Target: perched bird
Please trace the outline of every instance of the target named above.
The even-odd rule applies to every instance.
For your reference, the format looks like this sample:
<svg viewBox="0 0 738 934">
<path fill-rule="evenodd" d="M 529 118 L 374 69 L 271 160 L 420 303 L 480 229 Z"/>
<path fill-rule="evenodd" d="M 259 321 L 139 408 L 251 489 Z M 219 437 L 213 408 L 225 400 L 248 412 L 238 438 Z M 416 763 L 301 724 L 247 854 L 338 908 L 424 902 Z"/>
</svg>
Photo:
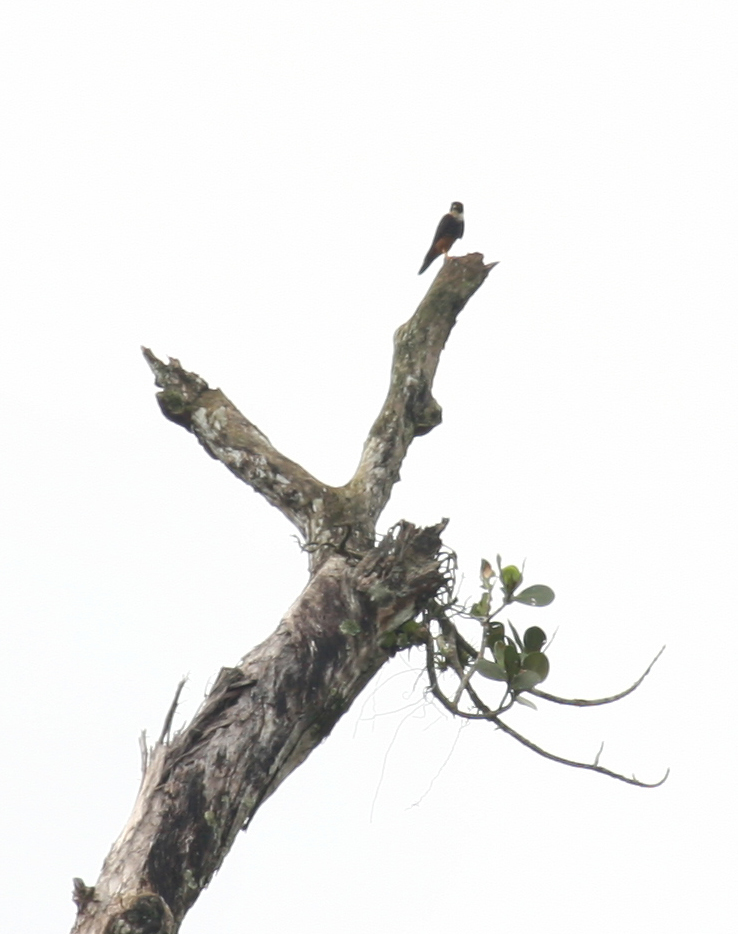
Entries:
<svg viewBox="0 0 738 934">
<path fill-rule="evenodd" d="M 451 205 L 449 213 L 443 216 L 437 228 L 430 248 L 419 271 L 421 275 L 437 257 L 441 255 L 447 256 L 448 252 L 455 241 L 463 236 L 464 226 L 463 203 L 455 201 Z"/>
</svg>

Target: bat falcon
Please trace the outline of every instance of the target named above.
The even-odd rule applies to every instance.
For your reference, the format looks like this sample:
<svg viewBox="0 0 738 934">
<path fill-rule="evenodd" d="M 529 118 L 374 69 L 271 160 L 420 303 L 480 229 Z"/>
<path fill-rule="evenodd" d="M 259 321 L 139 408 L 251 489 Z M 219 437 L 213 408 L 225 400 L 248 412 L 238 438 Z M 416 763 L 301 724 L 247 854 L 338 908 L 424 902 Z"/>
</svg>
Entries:
<svg viewBox="0 0 738 934">
<path fill-rule="evenodd" d="M 437 257 L 443 254 L 445 260 L 451 247 L 455 241 L 463 236 L 464 226 L 463 203 L 456 201 L 451 204 L 450 212 L 443 216 L 439 223 L 430 248 L 419 271 L 419 275 L 423 273 Z"/>
</svg>

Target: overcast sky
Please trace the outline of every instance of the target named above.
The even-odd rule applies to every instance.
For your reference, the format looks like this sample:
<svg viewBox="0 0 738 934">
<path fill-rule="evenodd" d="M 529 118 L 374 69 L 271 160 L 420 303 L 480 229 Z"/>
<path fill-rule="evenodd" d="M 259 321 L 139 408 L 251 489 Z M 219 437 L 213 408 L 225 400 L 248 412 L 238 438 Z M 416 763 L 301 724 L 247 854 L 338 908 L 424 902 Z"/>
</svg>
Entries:
<svg viewBox="0 0 738 934">
<path fill-rule="evenodd" d="M 518 709 L 509 723 L 555 752 L 591 760 L 604 739 L 603 765 L 654 781 L 672 767 L 665 787 L 646 791 L 542 760 L 485 725 L 458 726 L 424 695 L 419 653 L 397 658 L 376 678 L 330 737 L 262 809 L 183 925 L 183 934 L 266 931 L 296 934 L 477 930 L 562 934 L 722 934 L 733 930 L 735 873 L 736 331 L 736 8 L 725 2 L 374 1 L 5 2 L 0 12 L 2 372 L 4 392 L 0 697 L 4 714 L 0 828 L 0 930 L 13 934 L 67 932 L 73 921 L 72 876 L 92 884 L 132 805 L 139 782 L 138 734 L 157 735 L 178 680 L 189 676 L 181 715 L 191 716 L 215 675 L 271 632 L 306 581 L 306 563 L 284 518 L 201 450 L 191 435 L 161 418 L 139 345 L 173 356 L 224 392 L 287 454 L 329 484 L 347 481 L 387 389 L 393 330 L 411 315 L 440 266 L 416 275 L 436 224 L 453 199 L 465 202 L 467 228 L 454 252 L 478 251 L 500 263 L 464 311 L 441 359 L 436 389 L 445 422 L 413 445 L 379 531 L 401 518 L 425 525 L 450 517 L 445 542 L 458 553 L 471 595 L 481 556 L 526 564 L 528 582 L 550 584 L 558 598 L 548 609 L 518 608 L 512 621 L 555 631 L 549 690 L 572 696 L 609 695 L 633 682 L 664 643 L 668 649 L 639 692 L 605 710 Z"/>
</svg>

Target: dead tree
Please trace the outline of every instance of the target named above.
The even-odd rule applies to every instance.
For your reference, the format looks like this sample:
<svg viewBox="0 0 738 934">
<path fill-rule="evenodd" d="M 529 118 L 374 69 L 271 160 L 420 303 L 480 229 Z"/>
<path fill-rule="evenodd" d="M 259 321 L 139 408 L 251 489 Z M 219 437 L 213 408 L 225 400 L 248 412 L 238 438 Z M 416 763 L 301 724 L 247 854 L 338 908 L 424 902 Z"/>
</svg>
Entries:
<svg viewBox="0 0 738 934">
<path fill-rule="evenodd" d="M 240 830 L 245 830 L 259 807 L 332 730 L 365 686 L 395 652 L 414 645 L 425 646 L 428 692 L 456 717 L 487 720 L 533 752 L 560 763 L 597 772 L 639 787 L 655 787 L 667 779 L 648 784 L 599 765 L 601 748 L 592 763 L 575 761 L 550 753 L 510 727 L 502 717 L 516 702 L 534 706 L 528 694 L 547 702 L 584 707 L 616 702 L 637 689 L 655 662 L 626 691 L 594 700 L 560 698 L 539 689 L 549 670 L 544 631 L 533 625 L 521 638 L 510 621 L 501 623 L 499 613 L 514 602 L 543 607 L 555 597 L 546 585 L 523 587 L 519 568 L 481 561 L 481 599 L 469 607 L 457 600 L 454 557 L 441 542 L 445 521 L 423 530 L 403 521 L 377 541 L 376 522 L 392 492 L 411 441 L 441 423 L 441 409 L 431 392 L 439 357 L 460 312 L 496 264 L 485 265 L 480 253 L 447 260 L 412 318 L 396 332 L 389 393 L 368 435 L 357 470 L 345 487 L 328 487 L 285 456 L 219 391 L 172 359 L 167 364 L 143 350 L 160 390 L 157 397 L 164 416 L 193 433 L 208 453 L 277 507 L 298 529 L 309 557 L 310 581 L 270 637 L 246 655 L 235 668 L 223 668 L 190 725 L 171 736 L 171 727 L 182 684 L 178 688 L 158 741 L 151 750 L 142 742 L 143 779 L 131 817 L 108 855 L 95 887 L 75 878 L 73 897 L 79 909 L 72 934 L 176 934 L 187 912 L 221 864 Z M 479 686 L 482 678 L 505 687 L 501 699 L 492 706 Z"/>
<path fill-rule="evenodd" d="M 144 774 L 133 812 L 106 859 L 94 888 L 76 878 L 73 897 L 79 909 L 72 934 L 173 934 L 257 809 L 321 742 L 392 653 L 385 637 L 412 619 L 447 586 L 441 537 L 445 522 L 423 530 L 404 521 L 377 543 L 376 522 L 389 498 L 411 441 L 441 423 L 441 408 L 431 393 L 439 357 L 460 312 L 493 268 L 479 253 L 446 261 L 412 318 L 396 331 L 389 393 L 365 443 L 359 465 L 352 479 L 342 487 L 327 486 L 285 456 L 222 393 L 172 359 L 165 364 L 147 349 L 143 352 L 155 376 L 160 408 L 166 417 L 194 434 L 205 450 L 274 505 L 297 527 L 309 557 L 310 581 L 269 638 L 246 655 L 236 667 L 223 668 L 190 725 L 172 737 L 170 733 L 176 698 L 156 746 L 143 749 Z"/>
</svg>

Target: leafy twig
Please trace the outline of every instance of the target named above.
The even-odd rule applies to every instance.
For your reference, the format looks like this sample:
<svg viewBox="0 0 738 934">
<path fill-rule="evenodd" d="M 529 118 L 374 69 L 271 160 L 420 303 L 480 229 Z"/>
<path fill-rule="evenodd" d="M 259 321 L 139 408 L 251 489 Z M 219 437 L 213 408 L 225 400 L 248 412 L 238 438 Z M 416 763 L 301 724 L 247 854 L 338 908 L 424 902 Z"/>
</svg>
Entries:
<svg viewBox="0 0 738 934">
<path fill-rule="evenodd" d="M 447 711 L 465 720 L 485 720 L 491 722 L 520 743 L 543 757 L 568 766 L 593 771 L 638 787 L 658 787 L 666 781 L 670 770 L 658 782 L 647 783 L 600 766 L 603 742 L 592 764 L 570 759 L 545 750 L 500 720 L 500 715 L 510 709 L 520 694 L 527 693 L 554 703 L 583 707 L 603 705 L 622 699 L 639 687 L 663 652 L 662 648 L 639 679 L 627 689 L 613 696 L 591 700 L 562 698 L 521 682 L 521 687 L 515 687 L 521 660 L 524 666 L 536 658 L 537 665 L 528 669 L 545 678 L 549 665 L 540 666 L 541 647 L 545 642 L 545 633 L 536 626 L 527 630 L 523 640 L 509 621 L 520 655 L 503 633 L 502 640 L 505 645 L 504 660 L 495 652 L 494 670 L 508 675 L 506 689 L 499 706 L 491 710 L 472 686 L 472 679 L 477 673 L 498 680 L 492 669 L 480 671 L 490 637 L 492 620 L 506 607 L 517 601 L 535 606 L 548 604 L 553 598 L 553 590 L 540 584 L 517 593 L 523 576 L 513 565 L 503 568 L 498 555 L 499 578 L 503 587 L 502 604 L 492 612 L 489 604 L 491 569 L 487 561 L 482 561 L 482 586 L 485 592 L 483 598 L 470 609 L 459 602 L 453 583 L 453 575 L 456 569 L 454 555 L 449 560 L 449 598 L 446 604 L 435 602 L 425 608 L 423 623 L 426 633 L 426 665 L 430 691 Z M 481 627 L 481 643 L 478 649 L 465 639 L 457 627 L 456 618 L 477 622 Z M 446 694 L 440 685 L 438 673 L 447 669 L 458 677 L 458 685 L 452 697 Z M 471 709 L 464 709 L 459 705 L 465 693 Z M 518 659 L 516 667 L 512 667 L 506 656 L 512 652 L 512 664 Z"/>
</svg>

